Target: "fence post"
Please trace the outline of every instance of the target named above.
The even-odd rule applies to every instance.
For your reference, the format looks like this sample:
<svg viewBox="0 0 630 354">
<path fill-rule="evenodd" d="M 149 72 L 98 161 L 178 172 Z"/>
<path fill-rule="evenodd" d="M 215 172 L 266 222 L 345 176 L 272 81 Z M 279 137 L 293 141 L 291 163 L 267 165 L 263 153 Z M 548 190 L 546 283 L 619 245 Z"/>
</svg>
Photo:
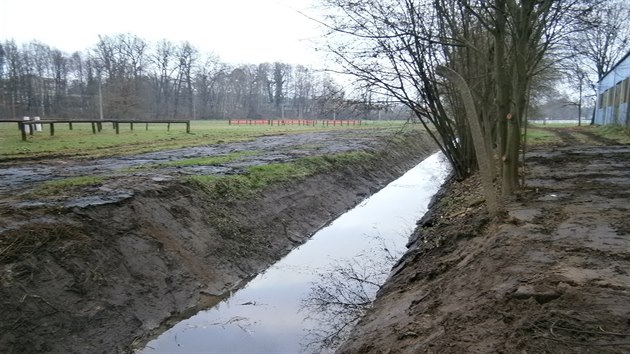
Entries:
<svg viewBox="0 0 630 354">
<path fill-rule="evenodd" d="M 96 134 L 96 123 L 92 122 L 91 125 L 92 130 L 93 134 Z"/>
<path fill-rule="evenodd" d="M 186 133 L 189 134 L 190 132 L 190 121 L 187 121 L 186 124 Z"/>
<path fill-rule="evenodd" d="M 69 122 L 69 130 L 73 130 L 73 126 L 72 122 Z"/>
<path fill-rule="evenodd" d="M 168 122 L 167 125 L 167 131 L 170 131 L 170 124 L 172 123 Z"/>
<path fill-rule="evenodd" d="M 50 136 L 54 136 L 54 123 L 50 122 L 52 123 L 48 123 L 50 124 Z"/>
<path fill-rule="evenodd" d="M 35 124 L 35 131 L 41 132 L 42 130 L 42 125 L 40 124 Z M 34 121 L 40 121 L 40 117 L 39 116 L 35 116 L 34 119 Z"/>
<path fill-rule="evenodd" d="M 148 131 L 148 129 L 149 123 L 145 123 L 145 130 Z"/>
<path fill-rule="evenodd" d="M 26 131 L 25 128 L 25 124 L 21 122 L 18 122 L 18 126 L 21 132 L 22 141 L 26 141 L 27 139 Z"/>
<path fill-rule="evenodd" d="M 115 126 L 116 134 L 119 134 L 119 123 L 117 122 L 114 123 Z"/>
<path fill-rule="evenodd" d="M 32 129 L 31 130 L 31 126 L 27 124 L 23 124 L 23 129 L 25 132 L 30 134 Z M 24 116 L 23 119 L 23 121 L 30 121 L 30 117 L 26 116 Z"/>
<path fill-rule="evenodd" d="M 134 129 L 134 125 L 133 124 L 135 123 L 131 122 L 130 123 L 130 130 L 133 131 Z"/>
</svg>

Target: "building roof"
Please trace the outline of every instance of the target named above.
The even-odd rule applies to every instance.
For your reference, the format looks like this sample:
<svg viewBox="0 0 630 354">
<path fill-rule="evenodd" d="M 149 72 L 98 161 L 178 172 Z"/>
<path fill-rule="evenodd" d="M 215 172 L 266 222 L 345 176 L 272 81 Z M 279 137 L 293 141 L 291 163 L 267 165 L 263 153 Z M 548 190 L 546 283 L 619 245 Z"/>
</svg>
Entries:
<svg viewBox="0 0 630 354">
<path fill-rule="evenodd" d="M 630 51 L 619 60 L 612 66 L 610 70 L 606 72 L 602 78 L 600 79 L 598 84 L 600 93 L 615 85 L 620 81 L 630 76 Z M 611 76 L 611 72 L 613 75 Z"/>
<path fill-rule="evenodd" d="M 623 61 L 629 57 L 630 57 L 630 51 L 627 52 L 629 53 L 627 53 L 619 60 L 602 76 L 602 80 L 609 74 L 613 71 L 619 66 L 621 65 Z"/>
</svg>

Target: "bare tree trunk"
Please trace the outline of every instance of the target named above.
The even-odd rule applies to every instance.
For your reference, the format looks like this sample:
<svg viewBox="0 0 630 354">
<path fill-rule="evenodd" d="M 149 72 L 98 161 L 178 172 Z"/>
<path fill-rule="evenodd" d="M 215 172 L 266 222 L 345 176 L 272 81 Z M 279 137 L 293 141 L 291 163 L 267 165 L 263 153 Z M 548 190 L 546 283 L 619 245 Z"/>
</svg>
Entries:
<svg viewBox="0 0 630 354">
<path fill-rule="evenodd" d="M 460 93 L 466 112 L 466 117 L 468 121 L 481 176 L 482 184 L 486 198 L 486 204 L 489 214 L 493 217 L 499 213 L 499 205 L 496 190 L 493 182 L 495 173 L 492 152 L 487 150 L 487 146 L 485 142 L 483 132 L 478 117 L 470 89 L 464 79 L 456 72 L 448 67 L 438 66 L 436 69 L 438 74 L 448 79 Z"/>
</svg>

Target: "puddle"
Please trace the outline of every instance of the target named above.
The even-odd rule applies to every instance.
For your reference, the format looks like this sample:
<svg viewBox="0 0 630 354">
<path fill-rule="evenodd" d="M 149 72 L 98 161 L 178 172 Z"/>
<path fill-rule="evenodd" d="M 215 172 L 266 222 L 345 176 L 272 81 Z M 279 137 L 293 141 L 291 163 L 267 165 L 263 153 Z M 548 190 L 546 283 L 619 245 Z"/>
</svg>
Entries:
<svg viewBox="0 0 630 354">
<path fill-rule="evenodd" d="M 157 353 L 270 353 L 326 352 L 333 348 L 322 348 L 317 341 L 340 325 L 338 319 L 348 318 L 313 305 L 312 300 L 328 292 L 337 293 L 350 302 L 367 297 L 373 299 L 379 284 L 383 283 L 395 260 L 392 255 L 400 256 L 404 251 L 408 236 L 424 213 L 431 198 L 437 191 L 448 174 L 448 164 L 441 154 L 435 154 L 318 232 L 307 242 L 219 304 L 175 325 L 137 352 L 142 354 Z M 349 269 L 353 271 L 347 282 L 343 279 L 344 271 Z M 363 281 L 353 281 L 352 274 L 362 277 Z"/>
</svg>

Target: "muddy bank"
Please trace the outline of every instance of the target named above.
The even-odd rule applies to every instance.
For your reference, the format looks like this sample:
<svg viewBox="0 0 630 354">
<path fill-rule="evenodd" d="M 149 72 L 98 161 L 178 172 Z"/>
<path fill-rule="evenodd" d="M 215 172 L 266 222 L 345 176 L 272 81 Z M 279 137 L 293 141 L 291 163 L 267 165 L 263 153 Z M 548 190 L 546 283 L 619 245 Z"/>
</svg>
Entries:
<svg viewBox="0 0 630 354">
<path fill-rule="evenodd" d="M 7 207 L 0 208 L 0 289 L 2 320 L 0 324 L 0 351 L 7 353 L 41 352 L 92 353 L 128 352 L 133 346 L 140 346 L 171 321 L 186 317 L 218 301 L 227 293 L 302 243 L 316 230 L 416 164 L 434 150 L 433 145 L 420 133 L 410 133 L 403 138 L 369 145 L 377 158 L 269 188 L 256 198 L 212 198 L 197 187 L 174 179 L 153 180 L 134 189 L 129 197 L 108 204 L 67 207 L 55 204 L 16 209 Z M 138 176 L 131 176 L 128 182 L 138 181 Z"/>
<path fill-rule="evenodd" d="M 527 157 L 527 188 L 506 204 L 507 216 L 491 221 L 485 214 L 479 183 L 475 179 L 451 183 L 438 198 L 431 211 L 421 221 L 409 244 L 409 250 L 394 268 L 389 280 L 380 291 L 373 307 L 354 330 L 349 340 L 339 349 L 338 353 L 623 353 L 630 351 L 630 213 L 630 145 L 610 145 L 610 141 L 598 139 L 583 131 L 558 131 L 562 144 L 534 149 Z"/>
</svg>

